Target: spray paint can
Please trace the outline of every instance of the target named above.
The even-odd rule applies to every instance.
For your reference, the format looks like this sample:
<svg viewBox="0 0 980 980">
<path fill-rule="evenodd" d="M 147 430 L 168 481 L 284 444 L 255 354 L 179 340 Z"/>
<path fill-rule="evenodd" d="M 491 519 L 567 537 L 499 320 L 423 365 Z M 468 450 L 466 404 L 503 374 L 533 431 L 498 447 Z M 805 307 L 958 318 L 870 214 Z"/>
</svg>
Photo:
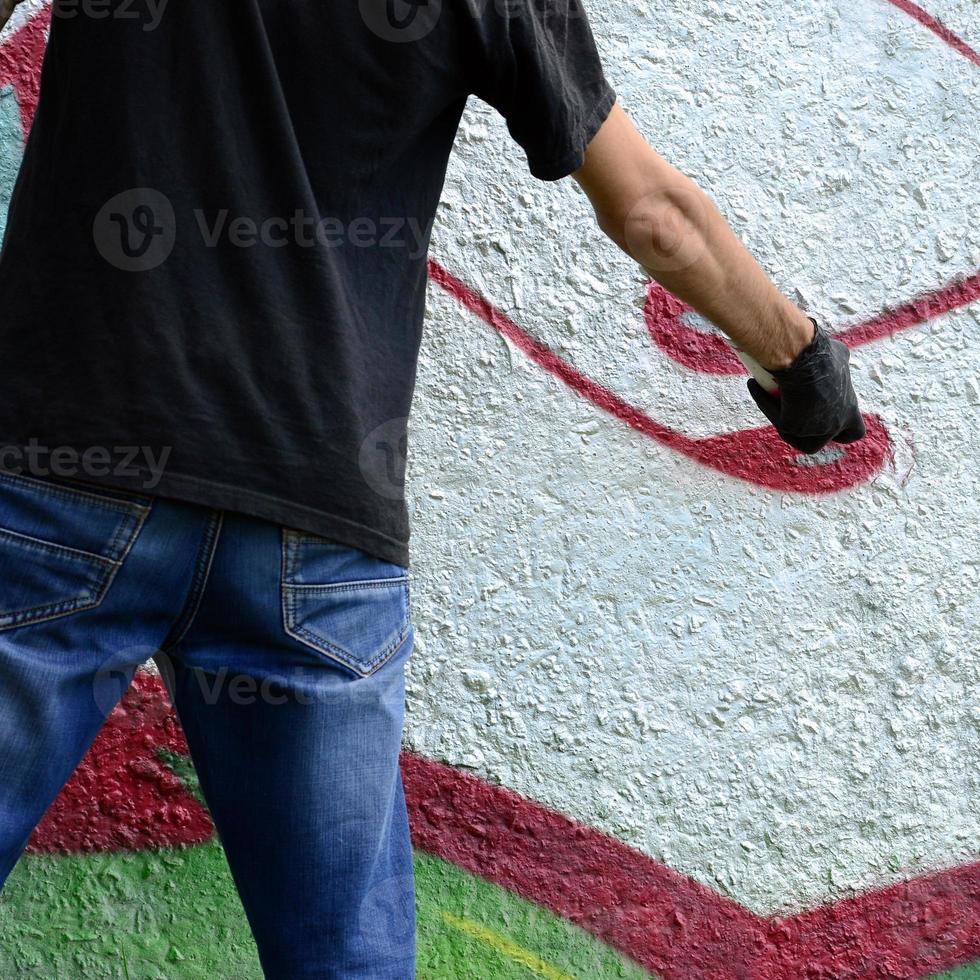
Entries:
<svg viewBox="0 0 980 980">
<path fill-rule="evenodd" d="M 764 390 L 776 397 L 779 393 L 779 386 L 772 374 L 763 367 L 753 358 L 744 351 L 732 344 L 735 353 L 746 368 Z"/>
</svg>

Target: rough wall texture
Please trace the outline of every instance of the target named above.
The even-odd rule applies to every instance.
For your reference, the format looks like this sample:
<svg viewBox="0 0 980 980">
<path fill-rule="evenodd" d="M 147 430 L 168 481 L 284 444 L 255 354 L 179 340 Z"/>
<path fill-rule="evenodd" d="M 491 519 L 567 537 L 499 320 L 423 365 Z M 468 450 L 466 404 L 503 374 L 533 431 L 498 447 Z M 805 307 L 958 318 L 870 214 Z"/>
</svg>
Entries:
<svg viewBox="0 0 980 980">
<path fill-rule="evenodd" d="M 867 411 L 879 415 L 891 438 L 892 459 L 864 482 L 841 493 L 819 496 L 770 492 L 693 463 L 580 397 L 445 293 L 434 292 L 413 431 L 416 603 L 421 643 L 413 671 L 410 745 L 524 792 L 607 831 L 760 912 L 787 911 L 970 857 L 980 852 L 978 650 L 980 644 L 978 307 L 969 305 L 854 351 L 855 379 Z M 980 264 L 979 131 L 980 67 L 907 14 L 884 2 L 638 4 L 593 0 L 593 24 L 620 99 L 658 149 L 701 182 L 783 288 L 841 328 L 975 272 Z M 630 262 L 597 237 L 586 201 L 573 185 L 536 183 L 490 110 L 470 105 L 436 231 L 434 256 L 560 357 L 649 416 L 694 437 L 760 425 L 740 377 L 714 377 L 682 368 L 653 345 L 642 314 L 646 286 Z M 929 9 L 975 46 L 980 38 L 980 7 L 942 1 Z"/>
<path fill-rule="evenodd" d="M 633 976 L 618 959 L 564 930 L 567 918 L 666 976 L 909 976 L 980 954 L 979 807 L 980 480 L 978 476 L 980 215 L 975 172 L 980 153 L 980 8 L 970 2 L 929 4 L 948 31 L 905 2 L 730 3 L 641 5 L 591 0 L 593 25 L 621 100 L 660 151 L 703 184 L 780 285 L 852 339 L 856 383 L 881 437 L 865 455 L 798 467 L 770 443 L 735 435 L 762 426 L 739 375 L 715 362 L 705 325 L 669 306 L 597 231 L 575 186 L 535 183 L 496 117 L 474 102 L 464 121 L 436 232 L 430 314 L 412 432 L 416 634 L 407 765 L 417 842 L 451 864 L 421 866 L 432 976 Z M 111 794 L 125 769 L 105 743 L 63 798 L 35 849 L 129 850 L 198 843 L 183 856 L 28 860 L 0 917 L 20 938 L 0 950 L 22 975 L 107 975 L 123 975 L 91 927 L 108 909 L 127 922 L 150 897 L 213 886 L 230 957 L 208 948 L 199 909 L 162 903 L 133 932 L 131 955 L 165 966 L 132 976 L 257 975 L 242 923 L 201 814 L 156 762 L 145 812 L 120 807 Z M 36 45 L 0 52 L 0 192 L 19 162 L 19 128 L 36 76 Z M 87 835 L 86 806 L 117 820 L 103 844 Z M 594 829 L 586 830 L 490 787 L 501 783 Z M 29 939 L 52 907 L 53 954 Z M 872 896 L 806 914 L 802 910 L 872 889 Z M 859 936 L 878 952 L 843 963 Z M 518 904 L 514 894 L 560 917 L 548 920 Z M 11 34 L 41 7 L 19 7 Z M 471 779 L 427 761 L 435 758 L 481 778 Z M 912 955 L 925 935 L 931 955 Z"/>
</svg>

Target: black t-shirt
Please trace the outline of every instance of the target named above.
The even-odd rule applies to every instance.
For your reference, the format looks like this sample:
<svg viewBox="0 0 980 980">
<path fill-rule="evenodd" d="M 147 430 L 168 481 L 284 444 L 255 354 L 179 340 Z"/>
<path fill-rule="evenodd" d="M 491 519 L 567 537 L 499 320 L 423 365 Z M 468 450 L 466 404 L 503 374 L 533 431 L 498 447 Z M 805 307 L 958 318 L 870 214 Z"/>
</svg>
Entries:
<svg viewBox="0 0 980 980">
<path fill-rule="evenodd" d="M 423 322 L 429 237 L 457 127 L 469 94 L 499 109 L 537 177 L 551 181 L 573 172 L 615 102 L 579 0 L 112 0 L 56 0 L 35 120 L 13 197 L 0 262 L 0 468 L 82 479 L 245 513 L 323 536 L 407 566 L 409 521 L 404 499 L 405 441 Z"/>
</svg>

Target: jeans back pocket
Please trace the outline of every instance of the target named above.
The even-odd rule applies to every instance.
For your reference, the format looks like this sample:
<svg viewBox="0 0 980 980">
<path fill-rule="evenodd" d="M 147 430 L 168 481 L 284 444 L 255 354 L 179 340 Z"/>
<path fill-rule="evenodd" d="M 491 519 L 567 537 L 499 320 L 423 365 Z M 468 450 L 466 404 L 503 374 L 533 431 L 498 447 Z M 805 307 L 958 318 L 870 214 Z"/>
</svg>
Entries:
<svg viewBox="0 0 980 980">
<path fill-rule="evenodd" d="M 289 529 L 283 529 L 282 601 L 285 630 L 292 637 L 363 676 L 369 676 L 395 655 L 407 640 L 411 627 L 409 574 L 407 569 L 340 544 Z"/>
<path fill-rule="evenodd" d="M 64 616 L 97 606 L 102 601 L 150 510 L 149 503 L 20 475 L 0 472 L 0 631 Z"/>
</svg>

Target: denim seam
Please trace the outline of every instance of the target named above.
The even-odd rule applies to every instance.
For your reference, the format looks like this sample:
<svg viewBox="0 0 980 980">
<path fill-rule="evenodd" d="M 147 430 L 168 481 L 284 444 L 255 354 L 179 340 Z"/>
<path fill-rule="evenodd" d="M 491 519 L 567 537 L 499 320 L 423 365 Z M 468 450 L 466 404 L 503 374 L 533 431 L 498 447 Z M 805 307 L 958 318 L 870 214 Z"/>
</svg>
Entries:
<svg viewBox="0 0 980 980">
<path fill-rule="evenodd" d="M 348 653 L 338 646 L 303 628 L 295 626 L 291 616 L 286 626 L 286 633 L 298 641 L 350 669 L 362 677 L 371 676 L 396 654 L 404 644 L 410 633 L 410 624 L 406 625 L 397 638 L 376 657 L 365 664 L 355 663 Z"/>
<path fill-rule="evenodd" d="M 177 646 L 188 633 L 196 618 L 209 580 L 223 525 L 224 516 L 223 512 L 217 512 L 217 520 L 210 519 L 201 552 L 198 556 L 192 581 L 191 592 L 173 627 L 178 628 L 182 621 L 186 620 L 174 640 L 165 639 L 161 646 L 161 652 L 167 652 Z"/>
<path fill-rule="evenodd" d="M 5 482 L 15 487 L 27 482 L 40 493 L 77 503 L 80 498 L 91 502 L 93 506 L 114 511 L 128 512 L 134 517 L 133 511 L 147 513 L 153 504 L 141 504 L 131 501 L 113 498 L 84 490 L 78 490 L 57 485 L 22 474 L 16 475 L 0 471 L 0 482 Z"/>
<path fill-rule="evenodd" d="M 397 637 L 374 658 L 366 664 L 357 665 L 349 652 L 304 628 L 296 625 L 295 602 L 295 589 L 308 588 L 288 582 L 295 558 L 295 548 L 298 536 L 294 536 L 289 529 L 283 527 L 280 589 L 284 629 L 289 636 L 346 667 L 362 677 L 368 677 L 379 669 L 398 652 L 410 634 L 411 628 L 408 597 L 409 593 L 407 577 L 366 581 L 359 583 L 336 583 L 340 589 L 350 585 L 352 591 L 358 587 L 367 587 L 377 581 L 383 584 L 393 581 L 402 583 L 402 600 L 405 625 Z M 331 586 L 311 586 L 331 592 Z"/>
<path fill-rule="evenodd" d="M 116 486 L 96 484 L 90 481 L 83 481 L 70 477 L 61 477 L 56 475 L 44 482 L 48 486 L 54 484 L 57 488 L 93 499 L 93 501 L 111 506 L 119 504 L 150 510 L 155 499 L 154 495 L 126 489 Z M 33 478 L 21 473 L 22 478 L 31 479 Z"/>
<path fill-rule="evenodd" d="M 366 579 L 357 581 L 326 584 L 292 582 L 296 558 L 300 545 L 304 542 L 323 544 L 325 539 L 320 536 L 286 527 L 282 527 L 283 547 L 283 561 L 282 565 L 283 583 L 293 588 L 312 589 L 328 589 L 348 587 L 366 587 L 376 584 L 385 584 L 393 582 L 409 582 L 413 579 L 410 570 L 403 568 L 404 574 L 376 579 Z M 336 545 L 341 550 L 351 547 L 341 544 Z"/>
<path fill-rule="evenodd" d="M 93 553 L 22 534 L 0 526 L 0 537 L 16 540 L 25 550 L 45 551 L 57 554 L 62 554 L 85 562 L 89 564 L 120 565 L 121 561 Z M 117 526 L 109 545 L 110 550 L 115 550 L 119 536 L 119 530 Z"/>
<path fill-rule="evenodd" d="M 130 531 L 127 525 L 131 525 L 134 517 L 131 513 L 128 517 L 124 517 L 117 526 L 115 532 L 108 545 L 108 551 L 110 555 L 116 555 L 122 542 L 126 540 L 124 535 Z M 149 512 L 148 510 L 143 514 L 144 518 Z"/>
<path fill-rule="evenodd" d="M 133 515 L 129 522 L 129 538 L 121 558 L 115 562 L 110 562 L 106 559 L 110 567 L 91 600 L 63 600 L 58 603 L 39 606 L 31 610 L 21 610 L 14 614 L 14 620 L 10 623 L 0 626 L 0 632 L 27 625 L 34 625 L 60 618 L 67 615 L 97 608 L 105 599 L 121 566 L 130 552 L 145 522 L 150 508 L 146 508 L 140 515 Z M 121 525 L 128 523 L 124 521 Z"/>
<path fill-rule="evenodd" d="M 287 588 L 295 590 L 303 590 L 309 593 L 318 593 L 327 594 L 335 592 L 353 591 L 378 588 L 382 588 L 389 585 L 407 584 L 410 579 L 406 576 L 398 576 L 396 577 L 325 584 L 284 582 Z"/>
<path fill-rule="evenodd" d="M 295 625 L 295 611 L 292 594 L 288 591 L 290 587 L 284 586 L 288 597 L 288 631 L 292 636 L 298 634 L 302 636 L 319 650 L 326 652 L 331 651 L 336 658 L 348 662 L 346 658 L 350 658 L 352 667 L 354 659 L 347 650 L 338 644 L 303 627 Z M 378 662 L 388 658 L 401 644 L 407 635 L 410 625 L 407 616 L 407 590 L 402 590 L 403 617 L 405 617 L 405 625 L 394 640 L 366 664 L 366 668 L 369 672 Z"/>
</svg>

